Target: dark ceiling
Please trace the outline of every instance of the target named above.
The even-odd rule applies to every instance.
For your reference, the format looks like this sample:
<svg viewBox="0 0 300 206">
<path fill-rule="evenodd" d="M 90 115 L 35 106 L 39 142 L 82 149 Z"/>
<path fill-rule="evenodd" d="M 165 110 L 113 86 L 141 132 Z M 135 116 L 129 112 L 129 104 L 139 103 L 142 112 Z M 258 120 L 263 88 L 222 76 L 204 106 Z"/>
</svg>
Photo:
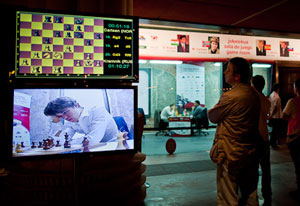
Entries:
<svg viewBox="0 0 300 206">
<path fill-rule="evenodd" d="M 131 14 L 138 17 L 154 19 L 179 21 L 184 22 L 222 26 L 231 26 L 239 28 L 252 29 L 257 29 L 273 31 L 278 31 L 288 33 L 295 33 L 300 36 L 300 0 L 0 0 L 0 6 L 3 4 L 18 6 L 24 6 L 30 8 L 35 8 L 57 10 L 65 10 L 97 13 L 118 14 Z"/>
<path fill-rule="evenodd" d="M 158 0 L 133 0 L 133 15 L 145 18 L 169 20 L 188 22 L 221 26 L 228 26 L 276 31 L 291 33 L 300 33 L 300 0 Z"/>
</svg>

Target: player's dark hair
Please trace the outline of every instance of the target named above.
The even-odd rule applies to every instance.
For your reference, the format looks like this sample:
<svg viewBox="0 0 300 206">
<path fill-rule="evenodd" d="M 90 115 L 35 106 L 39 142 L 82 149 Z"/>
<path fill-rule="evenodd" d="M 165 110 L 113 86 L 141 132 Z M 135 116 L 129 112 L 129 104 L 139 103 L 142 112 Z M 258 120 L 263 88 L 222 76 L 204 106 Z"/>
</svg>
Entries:
<svg viewBox="0 0 300 206">
<path fill-rule="evenodd" d="M 256 89 L 257 91 L 262 92 L 263 89 L 265 85 L 265 81 L 264 77 L 260 75 L 258 75 L 254 76 L 251 80 L 251 81 L 253 85 Z"/>
<path fill-rule="evenodd" d="M 44 110 L 44 114 L 47 116 L 51 116 L 55 115 L 59 113 L 63 113 L 64 112 L 66 108 L 74 107 L 77 103 L 75 100 L 69 97 L 60 97 L 48 103 Z"/>
<path fill-rule="evenodd" d="M 169 105 L 170 107 L 175 106 L 175 103 L 174 105 L 173 103 Z"/>
<path fill-rule="evenodd" d="M 200 105 L 200 101 L 199 100 L 195 100 L 195 104 L 196 102 L 199 106 Z"/>
<path fill-rule="evenodd" d="M 278 91 L 276 90 L 280 89 L 280 85 L 278 83 L 274 83 L 273 86 L 272 91 Z"/>
<path fill-rule="evenodd" d="M 181 35 L 179 39 L 186 38 L 186 35 L 182 35 L 182 37 Z"/>
<path fill-rule="evenodd" d="M 294 83 L 295 86 L 298 92 L 300 93 L 300 78 L 298 78 Z"/>
<path fill-rule="evenodd" d="M 233 66 L 233 73 L 235 74 L 239 74 L 240 76 L 240 82 L 244 83 L 249 84 L 250 77 L 251 75 L 250 76 L 251 69 L 250 71 L 250 66 L 246 59 L 240 57 L 236 57 L 229 60 L 229 61 Z"/>
</svg>

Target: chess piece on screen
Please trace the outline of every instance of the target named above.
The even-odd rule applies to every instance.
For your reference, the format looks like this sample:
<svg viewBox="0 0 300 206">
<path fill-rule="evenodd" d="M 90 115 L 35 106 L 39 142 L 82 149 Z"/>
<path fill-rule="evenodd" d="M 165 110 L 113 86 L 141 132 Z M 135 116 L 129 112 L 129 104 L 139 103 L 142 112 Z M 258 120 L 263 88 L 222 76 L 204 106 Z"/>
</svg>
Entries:
<svg viewBox="0 0 300 206">
<path fill-rule="evenodd" d="M 23 150 L 22 150 L 21 146 L 22 145 L 18 143 L 16 147 L 16 151 L 15 149 L 16 153 L 21 153 L 25 151 Z"/>
<path fill-rule="evenodd" d="M 24 142 L 21 142 L 21 147 L 24 148 L 25 147 Z"/>
<path fill-rule="evenodd" d="M 69 136 L 66 132 L 65 137 L 64 149 L 65 148 L 71 148 L 70 139 L 69 141 Z"/>
<path fill-rule="evenodd" d="M 67 31 L 66 38 L 72 38 L 71 34 L 72 33 L 68 32 Z"/>
<path fill-rule="evenodd" d="M 46 150 L 50 149 L 51 147 L 50 148 L 50 143 L 48 139 L 44 140 L 44 142 L 43 149 Z"/>
<path fill-rule="evenodd" d="M 55 37 L 61 37 L 61 33 L 60 32 L 56 32 Z"/>
<path fill-rule="evenodd" d="M 51 43 L 49 38 L 45 38 L 44 44 L 50 44 Z"/>
<path fill-rule="evenodd" d="M 129 149 L 129 147 L 126 140 L 128 137 L 127 138 L 128 132 L 122 132 L 120 131 L 117 135 L 117 140 L 118 142 L 117 149 L 122 150 Z"/>
<path fill-rule="evenodd" d="M 35 144 L 35 142 L 32 142 L 32 144 L 31 148 L 33 149 L 37 147 Z"/>
<path fill-rule="evenodd" d="M 33 58 L 40 58 L 39 53 L 37 52 L 35 52 Z"/>
<path fill-rule="evenodd" d="M 42 142 L 40 140 L 39 143 L 38 148 L 42 148 L 43 146 L 42 147 Z"/>
<path fill-rule="evenodd" d="M 57 140 L 56 143 L 55 147 L 60 147 L 61 145 L 59 140 Z"/>
<path fill-rule="evenodd" d="M 38 30 L 34 30 L 34 36 L 40 36 L 40 34 Z"/>
<path fill-rule="evenodd" d="M 77 60 L 76 65 L 77 66 L 81 66 L 80 60 Z"/>
<path fill-rule="evenodd" d="M 77 38 L 83 38 L 83 34 L 79 32 L 75 32 L 74 36 Z"/>
<path fill-rule="evenodd" d="M 101 35 L 100 34 L 96 34 L 96 39 L 101 39 Z"/>
<path fill-rule="evenodd" d="M 66 30 L 71 31 L 72 30 L 71 25 L 66 25 Z"/>
<path fill-rule="evenodd" d="M 82 24 L 83 23 L 83 19 L 79 18 L 75 18 L 75 24 Z"/>
<path fill-rule="evenodd" d="M 50 16 L 46 16 L 44 22 L 47 23 L 52 23 L 52 17 Z"/>
<path fill-rule="evenodd" d="M 76 32 L 77 31 L 82 31 L 81 28 L 81 26 L 77 26 Z"/>
<path fill-rule="evenodd" d="M 62 23 L 62 17 L 56 17 L 55 19 L 55 23 Z"/>
<path fill-rule="evenodd" d="M 89 147 L 89 142 L 87 138 L 88 137 L 84 137 L 84 138 L 83 142 L 82 140 L 83 152 L 90 152 Z"/>
</svg>

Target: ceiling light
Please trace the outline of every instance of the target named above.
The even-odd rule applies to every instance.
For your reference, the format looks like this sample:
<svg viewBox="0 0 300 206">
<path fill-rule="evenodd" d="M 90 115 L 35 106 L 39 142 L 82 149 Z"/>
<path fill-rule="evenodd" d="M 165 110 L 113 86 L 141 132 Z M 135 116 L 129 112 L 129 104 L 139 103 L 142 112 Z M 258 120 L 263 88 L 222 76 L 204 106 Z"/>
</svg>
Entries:
<svg viewBox="0 0 300 206">
<path fill-rule="evenodd" d="M 273 66 L 270 64 L 262 64 L 254 63 L 253 62 L 252 67 L 263 68 L 269 68 Z"/>
<path fill-rule="evenodd" d="M 149 62 L 153 64 L 182 64 L 182 61 L 175 61 L 161 60 L 150 60 Z"/>
</svg>

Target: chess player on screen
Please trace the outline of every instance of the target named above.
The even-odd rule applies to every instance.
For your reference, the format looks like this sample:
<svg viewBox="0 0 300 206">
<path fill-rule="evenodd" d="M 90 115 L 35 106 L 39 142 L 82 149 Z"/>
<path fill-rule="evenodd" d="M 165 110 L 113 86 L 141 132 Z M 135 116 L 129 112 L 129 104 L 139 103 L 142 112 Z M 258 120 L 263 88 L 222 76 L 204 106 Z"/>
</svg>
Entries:
<svg viewBox="0 0 300 206">
<path fill-rule="evenodd" d="M 74 140 L 73 139 L 73 143 L 81 143 L 86 136 L 90 144 L 94 144 L 104 142 L 116 141 L 117 137 L 118 129 L 116 124 L 112 116 L 108 113 L 106 109 L 102 107 L 93 107 L 88 110 L 81 106 L 73 99 L 69 97 L 59 97 L 48 103 L 44 110 L 44 115 L 52 117 L 52 127 L 49 134 L 51 137 L 55 133 L 57 138 L 61 141 L 63 140 L 66 133 L 70 136 L 68 137 L 71 138 L 77 133 L 84 134 L 81 138 Z M 63 125 L 61 119 L 65 120 Z"/>
</svg>

